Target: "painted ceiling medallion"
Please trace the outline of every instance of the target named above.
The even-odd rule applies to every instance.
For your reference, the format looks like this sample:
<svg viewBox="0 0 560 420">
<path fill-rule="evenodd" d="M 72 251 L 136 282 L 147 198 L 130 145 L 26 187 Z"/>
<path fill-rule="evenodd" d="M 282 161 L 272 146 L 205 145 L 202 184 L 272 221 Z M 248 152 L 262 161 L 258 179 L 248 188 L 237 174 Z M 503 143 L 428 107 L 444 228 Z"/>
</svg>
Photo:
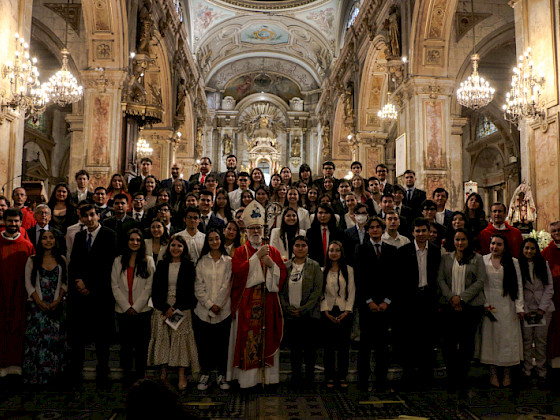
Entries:
<svg viewBox="0 0 560 420">
<path fill-rule="evenodd" d="M 307 5 L 314 3 L 322 3 L 325 1 L 319 0 L 220 0 L 221 2 L 226 3 L 230 5 L 241 7 L 247 9 L 254 9 L 267 10 L 276 9 L 274 10 L 294 8 Z"/>
</svg>

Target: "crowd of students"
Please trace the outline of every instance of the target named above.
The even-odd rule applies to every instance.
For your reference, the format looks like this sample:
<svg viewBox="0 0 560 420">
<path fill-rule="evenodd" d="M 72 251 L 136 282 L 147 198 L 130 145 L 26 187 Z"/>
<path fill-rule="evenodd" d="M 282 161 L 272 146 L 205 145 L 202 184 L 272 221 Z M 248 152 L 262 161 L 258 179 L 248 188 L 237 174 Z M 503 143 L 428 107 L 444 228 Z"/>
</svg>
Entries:
<svg viewBox="0 0 560 420">
<path fill-rule="evenodd" d="M 77 191 L 71 193 L 65 184 L 56 185 L 48 202 L 29 209 L 24 188 L 15 188 L 11 200 L 0 195 L 1 230 L 0 239 L 0 376 L 22 373 L 25 383 L 43 385 L 64 378 L 79 386 L 82 380 L 85 346 L 95 342 L 98 386 L 109 386 L 109 348 L 117 330 L 125 381 L 129 384 L 145 375 L 146 366 L 158 366 L 164 379 L 169 368 L 178 368 L 178 389 L 187 388 L 187 368 L 198 375 L 198 390 L 208 389 L 214 370 L 217 384 L 223 391 L 230 388 L 233 348 L 238 325 L 233 318 L 238 305 L 232 298 L 232 256 L 249 238 L 243 210 L 255 200 L 267 210 L 265 226 L 276 254 L 283 273 L 278 294 L 283 320 L 282 343 L 289 348 L 294 383 L 313 383 L 318 349 L 323 346 L 326 387 L 347 387 L 350 340 L 358 341 L 358 387 L 364 391 L 371 387 L 371 350 L 375 356 L 375 386 L 386 388 L 388 368 L 395 362 L 403 367 L 403 384 L 429 383 L 433 375 L 434 347 L 441 347 L 451 388 L 465 388 L 473 356 L 489 367 L 491 386 L 511 386 L 511 368 L 520 364 L 524 377 L 535 375 L 544 382 L 549 367 L 560 355 L 560 316 L 553 311 L 560 302 L 560 221 L 549 226 L 553 240 L 542 254 L 537 243 L 506 222 L 507 208 L 501 203 L 492 204 L 488 222 L 480 194 L 470 194 L 460 212 L 446 209 L 448 191 L 437 187 L 430 198 L 416 186 L 416 175 L 411 169 L 404 172 L 404 186 L 387 183 L 388 168 L 380 163 L 374 176 L 364 177 L 361 162 L 352 162 L 352 179 L 335 179 L 333 162 L 322 163 L 323 176 L 313 180 L 309 165 L 302 164 L 296 181 L 288 167 L 273 175 L 268 186 L 261 169 L 238 173 L 236 156 L 229 155 L 225 172 L 214 174 L 210 158 L 201 158 L 200 171 L 184 181 L 179 164 L 172 164 L 171 177 L 160 182 L 151 173 L 151 159 L 142 159 L 141 174 L 127 183 L 121 174 L 112 175 L 109 186 L 89 190 L 89 174 L 83 169 L 76 174 Z M 268 246 L 266 252 L 256 251 L 262 263 L 271 255 Z"/>
</svg>

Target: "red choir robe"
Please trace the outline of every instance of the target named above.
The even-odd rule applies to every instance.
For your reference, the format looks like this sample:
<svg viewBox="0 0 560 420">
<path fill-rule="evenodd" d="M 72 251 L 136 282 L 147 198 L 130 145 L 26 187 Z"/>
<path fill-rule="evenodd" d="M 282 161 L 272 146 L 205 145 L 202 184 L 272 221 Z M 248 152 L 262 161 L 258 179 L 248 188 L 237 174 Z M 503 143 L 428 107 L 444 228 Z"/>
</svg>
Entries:
<svg viewBox="0 0 560 420">
<path fill-rule="evenodd" d="M 36 225 L 36 221 L 34 217 L 33 211 L 28 207 L 23 207 L 21 210 L 23 214 L 22 227 L 22 228 L 26 230 Z"/>
<path fill-rule="evenodd" d="M 256 252 L 248 240 L 244 246 L 238 247 L 235 251 L 232 261 L 233 282 L 232 293 L 232 316 L 238 316 L 238 324 L 233 366 L 245 370 L 261 368 L 262 352 L 260 341 L 262 330 L 261 314 L 263 285 L 260 284 L 250 288 L 246 288 L 249 270 L 249 260 Z M 273 366 L 273 359 L 280 347 L 283 333 L 283 318 L 278 293 L 274 293 L 267 290 L 265 300 L 265 366 Z M 273 261 L 280 269 L 279 291 L 281 290 L 287 275 L 286 269 L 280 254 L 275 248 L 271 247 L 269 255 Z"/>
<path fill-rule="evenodd" d="M 549 327 L 547 345 L 547 356 L 549 360 L 556 357 L 560 357 L 560 250 L 553 241 L 542 251 L 543 257 L 547 260 L 553 278 L 554 294 L 552 299 L 556 310 L 553 312 L 551 322 Z"/>
<path fill-rule="evenodd" d="M 490 223 L 486 228 L 479 233 L 478 238 L 480 246 L 480 252 L 483 256 L 490 252 L 490 247 L 491 237 L 496 234 L 502 234 L 506 239 L 513 258 L 519 258 L 520 249 L 523 239 L 522 235 L 519 229 L 513 227 L 506 222 L 504 222 L 506 227 L 504 230 L 498 230 Z"/>
<path fill-rule="evenodd" d="M 30 238 L 29 237 L 27 230 L 26 230 L 22 227 L 20 227 L 19 231 L 22 237 L 27 240 L 31 242 Z M 0 233 L 3 231 L 5 231 L 5 226 L 0 226 Z"/>
<path fill-rule="evenodd" d="M 5 239 L 0 233 L 0 362 L 0 369 L 12 366 L 22 366 L 23 352 L 23 341 L 25 329 L 25 308 L 27 297 L 25 285 L 25 266 L 29 256 L 34 255 L 34 246 L 21 235 L 15 240 Z"/>
</svg>

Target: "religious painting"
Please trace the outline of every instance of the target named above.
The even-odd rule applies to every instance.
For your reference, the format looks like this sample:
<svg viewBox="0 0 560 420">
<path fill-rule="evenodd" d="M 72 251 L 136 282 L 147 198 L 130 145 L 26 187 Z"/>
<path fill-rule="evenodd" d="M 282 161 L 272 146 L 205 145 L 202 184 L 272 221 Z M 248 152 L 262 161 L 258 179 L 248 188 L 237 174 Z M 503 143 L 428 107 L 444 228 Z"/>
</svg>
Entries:
<svg viewBox="0 0 560 420">
<path fill-rule="evenodd" d="M 560 188 L 559 181 L 559 170 L 558 163 L 559 159 L 558 136 L 558 121 L 550 123 L 546 132 L 539 129 L 534 131 L 535 139 L 534 145 L 535 167 L 535 185 L 538 207 L 537 209 L 538 215 L 537 223 L 538 229 L 547 229 L 550 222 L 558 220 L 560 212 L 558 197 L 558 192 Z"/>
<path fill-rule="evenodd" d="M 205 33 L 206 34 L 211 27 L 229 17 L 235 16 L 235 14 L 226 10 L 218 8 L 214 6 L 208 5 L 204 1 L 198 0 L 197 4 L 193 7 L 194 11 L 194 19 L 193 26 L 195 39 L 201 39 Z"/>
<path fill-rule="evenodd" d="M 443 175 L 427 175 L 425 184 L 427 196 L 432 198 L 433 194 L 433 191 L 437 188 L 445 188 L 445 179 Z"/>
<path fill-rule="evenodd" d="M 93 98 L 92 121 L 89 131 L 88 139 L 89 138 L 87 150 L 89 151 L 88 156 L 88 165 L 107 165 L 109 162 L 109 140 L 110 126 L 111 104 L 111 95 L 107 94 L 99 94 Z"/>
<path fill-rule="evenodd" d="M 371 174 L 376 174 L 376 166 L 381 163 L 382 163 L 381 158 L 381 149 L 378 147 L 368 147 L 366 157 L 366 172 L 364 173 Z"/>
<path fill-rule="evenodd" d="M 277 25 L 269 24 L 253 24 L 241 31 L 241 42 L 244 42 L 254 44 L 267 44 L 272 45 L 288 43 L 289 39 L 289 35 L 286 30 Z"/>
<path fill-rule="evenodd" d="M 405 132 L 395 140 L 396 171 L 396 177 L 403 175 L 407 168 L 407 150 L 406 133 Z"/>
<path fill-rule="evenodd" d="M 444 168 L 444 153 L 443 120 L 443 105 L 441 101 L 424 101 L 425 135 L 426 151 L 426 168 L 433 169 L 440 169 Z"/>
<path fill-rule="evenodd" d="M 443 34 L 443 29 L 445 21 L 446 11 L 448 4 L 448 0 L 435 0 L 429 17 L 430 21 L 427 33 L 427 38 L 430 39 L 438 38 L 442 38 Z"/>
<path fill-rule="evenodd" d="M 272 73 L 258 72 L 238 76 L 227 84 L 223 95 L 224 97 L 231 96 L 238 102 L 243 98 L 254 93 L 269 93 L 278 96 L 287 102 L 294 97 L 301 97 L 302 95 L 300 90 L 296 83 L 286 77 Z"/>
<path fill-rule="evenodd" d="M 332 37 L 334 29 L 335 23 L 335 11 L 334 7 L 326 7 L 328 8 L 313 11 L 309 13 L 305 16 L 305 20 L 317 27 L 328 37 Z"/>
<path fill-rule="evenodd" d="M 90 179 L 89 183 L 88 188 L 91 188 L 92 192 L 96 188 L 100 186 L 105 187 L 107 187 L 109 180 L 110 179 L 108 174 L 104 172 L 90 172 Z"/>
</svg>

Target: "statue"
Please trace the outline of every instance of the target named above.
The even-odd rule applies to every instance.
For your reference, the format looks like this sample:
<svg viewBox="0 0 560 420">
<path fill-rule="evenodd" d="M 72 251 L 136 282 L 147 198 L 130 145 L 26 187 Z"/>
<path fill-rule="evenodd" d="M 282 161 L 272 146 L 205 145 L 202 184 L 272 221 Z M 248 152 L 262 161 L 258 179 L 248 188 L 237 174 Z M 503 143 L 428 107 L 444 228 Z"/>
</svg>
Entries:
<svg viewBox="0 0 560 420">
<path fill-rule="evenodd" d="M 223 155 L 229 155 L 233 153 L 233 142 L 231 137 L 227 134 L 225 134 L 222 141 L 223 145 Z"/>
<path fill-rule="evenodd" d="M 273 147 L 276 147 L 276 137 L 273 131 L 269 127 L 269 121 L 266 115 L 262 115 L 259 119 L 259 127 L 253 131 L 253 143 L 256 145 L 269 144 Z"/>
<path fill-rule="evenodd" d="M 323 148 L 322 152 L 325 157 L 329 155 L 330 151 L 330 128 L 328 124 L 323 128 L 322 138 Z"/>
<path fill-rule="evenodd" d="M 300 157 L 301 155 L 301 143 L 300 138 L 299 136 L 295 136 L 292 141 L 291 148 L 291 156 L 294 157 Z"/>
<path fill-rule="evenodd" d="M 523 233 L 530 233 L 533 229 L 533 222 L 535 222 L 537 217 L 535 205 L 530 187 L 525 183 L 521 183 L 514 192 L 510 205 L 508 215 L 508 220 L 513 226 L 517 228 Z"/>
<path fill-rule="evenodd" d="M 398 9 L 395 7 L 393 7 L 390 12 L 389 16 L 385 23 L 388 33 L 388 42 L 389 50 L 391 57 L 400 57 L 401 53 L 400 48 L 400 19 L 398 13 Z"/>
<path fill-rule="evenodd" d="M 353 88 L 353 87 L 351 83 L 349 83 L 346 88 L 344 95 L 344 112 L 345 118 L 348 122 L 354 119 Z"/>
<path fill-rule="evenodd" d="M 195 143 L 195 154 L 197 157 L 201 157 L 203 153 L 203 148 L 202 141 L 203 131 L 201 126 L 197 127 L 197 131 Z"/>
<path fill-rule="evenodd" d="M 148 3 L 144 3 L 141 8 L 140 13 L 139 11 L 140 28 L 137 51 L 138 54 L 145 54 L 149 55 L 149 44 L 152 38 L 153 34 L 153 23 L 151 13 L 149 9 Z"/>
</svg>

